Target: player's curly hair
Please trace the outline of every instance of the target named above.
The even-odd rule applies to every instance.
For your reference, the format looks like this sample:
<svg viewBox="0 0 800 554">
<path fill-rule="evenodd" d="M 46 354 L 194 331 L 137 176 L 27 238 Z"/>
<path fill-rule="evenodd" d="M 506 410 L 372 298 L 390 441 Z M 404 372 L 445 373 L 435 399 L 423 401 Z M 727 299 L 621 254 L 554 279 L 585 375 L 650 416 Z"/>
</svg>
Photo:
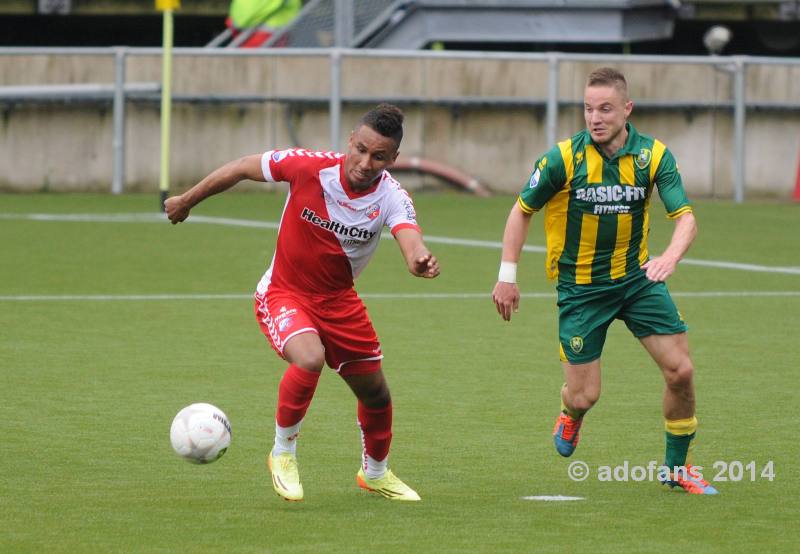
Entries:
<svg viewBox="0 0 800 554">
<path fill-rule="evenodd" d="M 403 127 L 404 115 L 401 109 L 393 104 L 385 103 L 381 103 L 366 113 L 361 119 L 360 124 L 366 125 L 380 134 L 385 137 L 393 139 L 399 146 L 403 136 Z"/>
</svg>

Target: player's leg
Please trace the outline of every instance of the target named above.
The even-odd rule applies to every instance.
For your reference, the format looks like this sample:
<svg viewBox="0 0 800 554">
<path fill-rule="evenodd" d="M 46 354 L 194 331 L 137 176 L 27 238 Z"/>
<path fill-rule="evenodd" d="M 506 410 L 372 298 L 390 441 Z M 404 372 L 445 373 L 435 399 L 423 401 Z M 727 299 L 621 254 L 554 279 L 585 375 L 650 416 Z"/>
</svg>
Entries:
<svg viewBox="0 0 800 554">
<path fill-rule="evenodd" d="M 318 335 L 312 332 L 306 332 L 294 336 L 287 341 L 284 347 L 283 354 L 289 365 L 280 381 L 276 413 L 276 437 L 272 455 L 277 456 L 286 451 L 296 456 L 296 441 L 302 421 L 313 398 L 324 363 L 324 348 Z"/>
<path fill-rule="evenodd" d="M 348 372 L 342 376 L 357 398 L 357 419 L 362 438 L 362 467 L 366 475 L 373 479 L 382 477 L 387 470 L 389 453 L 392 436 L 392 421 L 393 409 L 388 385 L 380 366 L 380 362 L 376 361 L 352 362 L 342 367 Z"/>
<path fill-rule="evenodd" d="M 378 360 L 349 362 L 343 366 L 340 373 L 357 398 L 358 404 L 357 416 L 362 438 L 362 463 L 356 478 L 360 487 L 380 494 L 392 500 L 416 501 L 421 499 L 417 493 L 392 473 L 388 466 L 388 458 L 392 435 L 392 403 L 388 386 Z"/>
<path fill-rule="evenodd" d="M 565 382 L 561 390 L 561 411 L 555 425 L 553 433 L 556 450 L 563 456 L 568 457 L 574 452 L 579 440 L 579 434 L 584 415 L 599 399 L 601 387 L 601 380 L 600 359 L 581 364 L 573 364 L 566 361 L 562 362 L 564 372 Z"/>
<path fill-rule="evenodd" d="M 316 389 L 324 362 L 324 349 L 317 333 L 305 332 L 290 338 L 284 346 L 283 355 L 290 364 L 283 375 L 279 385 L 276 414 L 274 443 L 267 460 L 272 476 L 274 490 L 285 499 L 295 501 L 302 500 L 304 493 L 300 479 L 296 451 L 297 438 L 300 432 L 301 425 Z"/>
<path fill-rule="evenodd" d="M 356 293 L 353 291 L 327 306 L 325 317 L 320 323 L 324 332 L 326 352 L 326 361 L 330 367 L 335 368 L 357 397 L 357 419 L 362 439 L 362 460 L 357 476 L 359 486 L 396 500 L 419 500 L 419 495 L 396 477 L 388 467 L 388 458 L 392 435 L 393 407 L 388 385 L 381 369 L 382 354 L 379 340 L 365 308 Z"/>
<path fill-rule="evenodd" d="M 600 358 L 587 363 L 575 364 L 568 362 L 562 362 L 565 380 L 561 391 L 562 403 L 562 411 L 576 419 L 580 418 L 594 406 L 599 399 L 601 391 L 601 371 Z"/>
<path fill-rule="evenodd" d="M 668 474 L 664 480 L 672 487 L 679 486 L 691 494 L 717 494 L 716 489 L 709 484 L 697 470 L 693 469 L 691 451 L 697 428 L 697 420 L 695 416 L 695 393 L 693 380 L 694 368 L 689 352 L 687 334 L 685 332 L 671 335 L 651 335 L 639 339 L 662 371 L 665 382 L 663 406 L 665 422 L 665 464 Z"/>
<path fill-rule="evenodd" d="M 695 414 L 694 366 L 689 352 L 687 327 L 676 307 L 663 282 L 652 282 L 643 277 L 636 284 L 631 286 L 624 317 L 627 326 L 640 341 L 661 370 L 665 383 L 663 399 L 663 409 L 665 421 L 665 465 L 670 473 L 665 481 L 673 487 L 679 486 L 688 492 L 698 494 L 716 494 L 716 490 L 708 484 L 696 470 L 692 468 L 691 450 L 697 427 Z"/>
<path fill-rule="evenodd" d="M 555 448 L 560 455 L 567 457 L 573 453 L 577 445 L 584 415 L 599 399 L 601 388 L 600 358 L 609 326 L 618 311 L 617 300 L 618 292 L 604 287 L 558 283 L 560 358 L 564 372 L 565 382 L 561 390 L 561 409 L 553 431 Z"/>
<path fill-rule="evenodd" d="M 296 442 L 303 419 L 314 395 L 324 362 L 324 348 L 311 317 L 290 296 L 282 296 L 273 292 L 268 298 L 262 295 L 256 295 L 255 310 L 259 325 L 275 351 L 289 363 L 279 385 L 275 424 L 275 437 L 273 446 L 266 459 L 270 470 L 275 491 L 286 500 L 302 500 L 303 493 L 296 456 Z"/>
<path fill-rule="evenodd" d="M 645 336 L 640 338 L 641 342 L 661 370 L 665 381 L 665 387 L 663 401 L 664 416 L 666 420 L 682 420 L 694 418 L 695 410 L 694 369 L 689 350 L 687 334 L 683 332 L 678 334 Z"/>
<path fill-rule="evenodd" d="M 378 478 L 383 476 L 387 469 L 392 436 L 392 424 L 393 408 L 388 386 L 378 361 L 347 363 L 342 369 L 348 372 L 342 376 L 357 398 L 357 420 L 362 440 L 362 467 L 366 475 L 371 478 Z M 358 371 L 370 371 L 369 373 L 358 373 Z"/>
<path fill-rule="evenodd" d="M 696 432 L 697 422 L 695 415 L 695 395 L 693 379 L 694 368 L 689 354 L 688 341 L 686 333 L 669 335 L 652 335 L 640 338 L 641 342 L 662 371 L 665 382 L 663 401 L 666 437 L 665 465 L 669 468 L 681 467 L 691 463 L 690 448 Z"/>
</svg>

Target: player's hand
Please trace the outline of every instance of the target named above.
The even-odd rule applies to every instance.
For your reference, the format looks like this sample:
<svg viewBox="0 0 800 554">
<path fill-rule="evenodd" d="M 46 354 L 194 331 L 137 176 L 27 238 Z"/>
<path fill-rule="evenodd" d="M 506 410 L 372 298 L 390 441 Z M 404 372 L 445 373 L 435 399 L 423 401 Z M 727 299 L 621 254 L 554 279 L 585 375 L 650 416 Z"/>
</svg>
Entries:
<svg viewBox="0 0 800 554">
<path fill-rule="evenodd" d="M 677 261 L 667 256 L 661 256 L 659 257 L 651 258 L 649 261 L 642 265 L 642 267 L 646 272 L 646 277 L 650 280 L 656 282 L 663 282 L 670 276 L 673 274 L 677 266 Z"/>
<path fill-rule="evenodd" d="M 165 213 L 172 224 L 176 224 L 185 220 L 188 216 L 191 208 L 186 203 L 181 196 L 172 196 L 174 197 L 167 198 L 164 203 Z"/>
<path fill-rule="evenodd" d="M 498 281 L 495 286 L 492 295 L 493 300 L 496 306 L 497 311 L 505 321 L 511 321 L 512 312 L 519 312 L 520 293 L 517 284 Z"/>
<path fill-rule="evenodd" d="M 439 264 L 437 258 L 430 253 L 428 253 L 415 259 L 413 263 L 413 268 L 411 268 L 411 272 L 416 276 L 424 278 L 434 278 L 439 275 L 440 271 Z"/>
</svg>

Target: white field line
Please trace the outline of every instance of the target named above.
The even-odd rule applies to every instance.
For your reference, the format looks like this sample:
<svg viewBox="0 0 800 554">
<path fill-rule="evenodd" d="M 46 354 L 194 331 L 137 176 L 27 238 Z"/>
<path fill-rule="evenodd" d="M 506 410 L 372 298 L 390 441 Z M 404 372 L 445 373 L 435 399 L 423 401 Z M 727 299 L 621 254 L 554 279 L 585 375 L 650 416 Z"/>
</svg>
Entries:
<svg viewBox="0 0 800 554">
<path fill-rule="evenodd" d="M 160 223 L 166 221 L 166 215 L 159 213 L 86 214 L 7 214 L 0 214 L 0 219 L 7 219 L 43 221 L 59 221 L 117 223 Z M 800 275 L 800 267 L 784 266 L 770 266 L 724 261 L 704 260 L 688 258 L 683 258 L 681 264 L 754 272 Z M 186 223 L 200 223 L 255 228 L 279 229 L 279 223 L 251 220 L 192 215 Z M 502 243 L 497 241 L 474 240 L 426 235 L 425 241 L 432 244 L 440 244 L 495 249 L 502 249 Z M 542 253 L 546 251 L 545 247 L 533 245 L 524 245 L 523 250 L 527 252 L 535 252 Z M 390 234 L 384 233 L 381 238 L 388 239 L 392 238 Z"/>
<path fill-rule="evenodd" d="M 36 302 L 41 301 L 51 302 L 62 301 L 149 301 L 204 300 L 247 300 L 253 298 L 253 294 L 211 294 L 197 293 L 195 294 L 145 294 L 111 295 L 100 294 L 96 295 L 0 295 L 0 301 Z M 366 300 L 388 300 L 407 299 L 428 300 L 475 299 L 491 301 L 491 293 L 363 293 L 359 296 Z M 800 297 L 800 291 L 709 291 L 705 292 L 671 292 L 672 297 L 701 298 L 741 298 L 764 297 Z M 556 294 L 549 293 L 521 293 L 522 298 L 555 300 Z"/>
</svg>

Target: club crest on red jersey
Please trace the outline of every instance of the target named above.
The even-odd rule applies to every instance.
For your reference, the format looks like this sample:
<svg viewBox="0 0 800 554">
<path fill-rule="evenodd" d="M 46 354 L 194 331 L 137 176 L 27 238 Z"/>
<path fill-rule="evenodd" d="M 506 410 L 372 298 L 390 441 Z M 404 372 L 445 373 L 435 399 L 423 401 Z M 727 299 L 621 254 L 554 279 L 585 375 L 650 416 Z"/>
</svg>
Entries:
<svg viewBox="0 0 800 554">
<path fill-rule="evenodd" d="M 370 220 L 374 220 L 376 218 L 380 215 L 380 206 L 377 204 L 372 204 L 365 209 L 365 214 Z"/>
</svg>

